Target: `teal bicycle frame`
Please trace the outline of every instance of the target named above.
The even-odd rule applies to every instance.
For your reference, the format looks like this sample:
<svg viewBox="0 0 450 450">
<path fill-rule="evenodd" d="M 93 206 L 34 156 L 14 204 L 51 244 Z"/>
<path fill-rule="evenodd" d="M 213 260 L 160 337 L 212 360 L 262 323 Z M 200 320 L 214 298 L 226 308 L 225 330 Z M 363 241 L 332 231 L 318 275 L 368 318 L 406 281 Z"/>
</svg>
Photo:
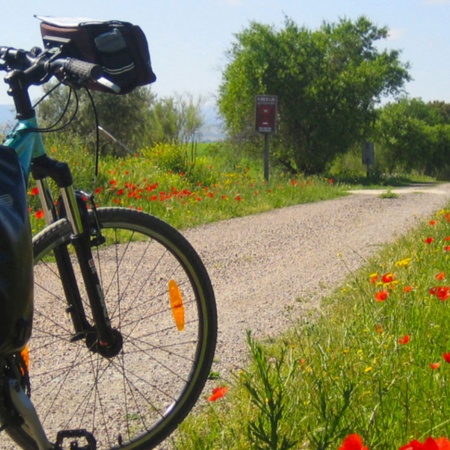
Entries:
<svg viewBox="0 0 450 450">
<path fill-rule="evenodd" d="M 32 132 L 37 129 L 37 122 L 36 117 L 31 117 L 33 118 L 19 120 L 15 129 L 9 133 L 3 145 L 5 145 L 14 149 L 19 158 L 24 174 L 25 179 L 28 184 L 32 159 L 45 155 L 46 153 L 41 136 L 38 132 Z"/>
</svg>

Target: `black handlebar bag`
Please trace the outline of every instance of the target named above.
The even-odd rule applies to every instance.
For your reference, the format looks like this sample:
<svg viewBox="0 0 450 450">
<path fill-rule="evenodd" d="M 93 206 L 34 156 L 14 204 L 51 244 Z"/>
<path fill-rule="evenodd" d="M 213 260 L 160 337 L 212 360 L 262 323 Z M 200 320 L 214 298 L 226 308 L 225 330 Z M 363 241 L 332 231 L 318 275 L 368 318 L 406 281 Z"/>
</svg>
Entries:
<svg viewBox="0 0 450 450">
<path fill-rule="evenodd" d="M 139 26 L 126 22 L 114 20 L 108 21 L 99 21 L 83 18 L 59 17 L 50 17 L 36 16 L 41 22 L 41 32 L 46 49 L 58 47 L 61 51 L 63 56 L 67 56 L 75 58 L 101 66 L 106 79 L 112 82 L 120 88 L 119 94 L 127 94 L 137 87 L 146 85 L 154 82 L 156 77 L 152 69 L 148 44 L 145 34 Z M 101 84 L 92 82 L 87 84 L 90 89 L 110 93 L 114 92 Z"/>
<path fill-rule="evenodd" d="M 31 335 L 33 308 L 33 260 L 31 230 L 27 205 L 26 185 L 19 160 L 14 150 L 8 147 L 0 145 L 0 355 L 6 355 L 22 349 Z"/>
</svg>

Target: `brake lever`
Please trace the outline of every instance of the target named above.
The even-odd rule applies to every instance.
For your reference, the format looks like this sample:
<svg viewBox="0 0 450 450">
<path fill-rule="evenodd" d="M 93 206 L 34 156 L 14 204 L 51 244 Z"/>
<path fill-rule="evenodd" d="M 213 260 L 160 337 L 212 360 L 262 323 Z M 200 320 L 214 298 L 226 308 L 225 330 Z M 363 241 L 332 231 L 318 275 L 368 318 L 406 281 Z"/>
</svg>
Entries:
<svg viewBox="0 0 450 450">
<path fill-rule="evenodd" d="M 122 91 L 121 90 L 120 86 L 117 85 L 104 77 L 101 77 L 94 81 L 99 84 L 109 89 L 115 93 L 118 94 Z"/>
</svg>

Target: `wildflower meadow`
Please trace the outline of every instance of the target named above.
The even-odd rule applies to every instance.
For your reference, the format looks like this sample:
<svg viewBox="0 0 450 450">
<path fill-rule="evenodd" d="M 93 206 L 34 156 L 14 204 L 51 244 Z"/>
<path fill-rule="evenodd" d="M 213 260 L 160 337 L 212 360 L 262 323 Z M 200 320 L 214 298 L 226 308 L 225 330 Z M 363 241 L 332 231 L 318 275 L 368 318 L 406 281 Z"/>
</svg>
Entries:
<svg viewBox="0 0 450 450">
<path fill-rule="evenodd" d="M 292 177 L 274 172 L 270 183 L 264 182 L 262 165 L 258 166 L 252 161 L 238 156 L 230 160 L 213 145 L 205 145 L 201 154 L 193 158 L 187 150 L 175 145 L 161 144 L 152 148 L 142 150 L 137 154 L 118 159 L 111 156 L 101 157 L 97 176 L 94 180 L 94 156 L 84 149 L 78 148 L 76 154 L 64 147 L 52 147 L 50 156 L 68 162 L 73 171 L 76 188 L 93 193 L 97 204 L 104 206 L 118 206 L 146 211 L 159 217 L 179 229 L 183 229 L 219 220 L 251 214 L 291 205 L 333 198 L 344 195 L 350 186 L 334 182 L 333 178 L 317 177 Z M 29 186 L 30 214 L 34 234 L 44 226 L 44 215 L 37 201 L 37 187 Z"/>
</svg>

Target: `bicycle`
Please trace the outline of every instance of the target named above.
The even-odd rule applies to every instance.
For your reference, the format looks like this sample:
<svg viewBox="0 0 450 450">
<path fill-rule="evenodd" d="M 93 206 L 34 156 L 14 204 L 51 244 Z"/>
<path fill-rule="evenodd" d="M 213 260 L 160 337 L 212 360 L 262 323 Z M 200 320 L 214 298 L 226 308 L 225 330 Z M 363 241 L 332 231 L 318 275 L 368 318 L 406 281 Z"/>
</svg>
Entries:
<svg viewBox="0 0 450 450">
<path fill-rule="evenodd" d="M 6 80 L 17 111 L 18 124 L 0 149 L 0 155 L 10 155 L 12 148 L 18 156 L 24 177 L 16 182 L 26 186 L 30 172 L 36 182 L 47 226 L 32 239 L 34 266 L 34 301 L 32 334 L 25 348 L 28 337 L 25 333 L 13 353 L 0 354 L 0 418 L 2 427 L 21 448 L 42 450 L 70 448 L 87 450 L 117 448 L 134 450 L 153 448 L 169 436 L 196 404 L 209 375 L 216 344 L 217 316 L 213 289 L 205 267 L 195 250 L 180 233 L 162 220 L 141 211 L 114 207 L 99 207 L 92 195 L 74 189 L 72 175 L 67 164 L 50 158 L 46 153 L 28 91 L 30 85 L 42 85 L 55 76 L 74 90 L 101 83 L 104 72 L 99 65 L 66 56 L 62 46 L 28 51 L 6 47 L 0 47 L 0 70 L 6 71 Z M 54 180 L 60 192 L 60 199 L 54 199 L 49 179 Z M 112 87 L 110 80 L 101 87 Z"/>
</svg>

